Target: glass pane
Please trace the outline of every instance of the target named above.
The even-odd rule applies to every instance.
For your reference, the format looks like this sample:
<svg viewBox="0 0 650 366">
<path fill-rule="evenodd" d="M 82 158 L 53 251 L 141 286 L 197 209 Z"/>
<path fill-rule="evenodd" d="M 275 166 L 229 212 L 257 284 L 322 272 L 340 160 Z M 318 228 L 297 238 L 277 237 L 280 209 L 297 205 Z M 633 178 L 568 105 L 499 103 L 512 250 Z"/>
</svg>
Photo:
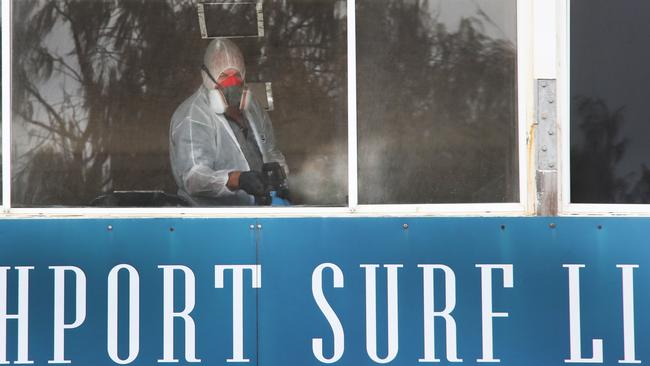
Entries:
<svg viewBox="0 0 650 366">
<path fill-rule="evenodd" d="M 358 0 L 357 21 L 358 69 L 359 202 L 364 204 L 470 203 L 479 202 L 518 202 L 516 50 L 516 0 Z"/>
<path fill-rule="evenodd" d="M 13 159 L 12 178 L 16 185 L 12 193 L 15 206 L 223 206 L 265 203 L 270 190 L 280 191 L 280 182 L 262 175 L 262 163 L 276 162 L 289 167 L 288 181 L 291 205 L 344 205 L 347 201 L 347 147 L 346 3 L 339 0 L 266 0 L 259 18 L 239 17 L 239 10 L 255 15 L 249 7 L 213 7 L 201 23 L 196 0 L 13 0 L 14 37 L 13 56 L 14 78 Z M 206 65 L 213 75 L 201 70 L 206 52 L 213 39 L 202 39 L 202 25 L 217 37 L 220 27 L 210 24 L 220 17 L 241 22 L 242 36 L 229 39 L 243 56 L 240 78 L 245 80 L 244 90 L 239 83 L 217 86 L 209 77 L 220 78 L 213 64 Z M 214 94 L 223 97 L 235 90 L 246 95 L 227 115 L 212 104 Z M 251 36 L 251 21 L 263 26 L 263 37 Z M 210 61 L 223 56 L 221 49 L 212 48 Z M 275 170 L 280 178 L 285 169 Z M 260 200 L 247 193 L 256 193 Z"/>
<path fill-rule="evenodd" d="M 2 156 L 3 156 L 2 151 L 2 113 L 0 112 L 0 206 L 3 201 L 3 183 L 2 185 L 3 171 L 2 169 L 3 165 Z M 0 50 L 2 47 L 2 32 L 3 28 L 1 18 L 2 20 L 2 13 L 0 8 Z M 2 52 L 0 52 L 0 64 L 2 64 Z M 0 72 L 0 85 L 2 85 L 2 75 Z M 0 91 L 0 102 L 2 99 L 2 94 Z M 0 106 L 0 111 L 2 110 Z"/>
<path fill-rule="evenodd" d="M 571 175 L 571 201 L 575 203 L 650 203 L 650 122 L 645 109 L 650 91 L 650 53 L 647 48 L 650 43 L 650 3 L 645 1 L 623 0 L 572 0 L 571 5 Z"/>
</svg>

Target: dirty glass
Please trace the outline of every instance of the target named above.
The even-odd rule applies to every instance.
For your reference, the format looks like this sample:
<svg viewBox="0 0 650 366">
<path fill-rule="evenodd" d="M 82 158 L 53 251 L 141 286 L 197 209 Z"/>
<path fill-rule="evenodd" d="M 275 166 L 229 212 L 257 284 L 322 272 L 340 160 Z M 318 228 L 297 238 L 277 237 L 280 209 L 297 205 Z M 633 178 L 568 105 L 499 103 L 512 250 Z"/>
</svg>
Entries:
<svg viewBox="0 0 650 366">
<path fill-rule="evenodd" d="M 515 202 L 519 201 L 518 175 L 516 37 L 516 0 L 357 0 L 357 19 L 359 187 L 359 202 L 363 204 L 397 204 Z"/>
<path fill-rule="evenodd" d="M 255 36 L 259 35 L 257 7 L 255 2 L 247 2 L 239 3 L 230 2 L 226 3 L 198 3 L 199 18 L 200 26 L 206 31 L 201 33 L 206 37 L 232 37 Z M 237 14 L 237 17 L 223 17 L 224 12 Z"/>
<path fill-rule="evenodd" d="M 3 202 L 3 185 L 2 183 L 3 173 L 2 166 L 3 168 L 2 151 L 2 113 L 0 112 L 0 206 Z M 0 8 L 0 49 L 2 49 L 2 32 L 3 28 L 2 23 L 2 13 Z M 2 63 L 2 52 L 0 52 L 0 66 Z M 2 75 L 0 72 L 0 87 L 2 84 Z M 0 90 L 0 101 L 2 101 L 2 93 Z M 0 110 L 1 112 L 1 102 L 0 104 Z"/>
<path fill-rule="evenodd" d="M 13 0 L 13 144 L 15 153 L 12 158 L 13 202 L 16 207 L 101 206 L 184 206 L 188 202 L 179 197 L 170 162 L 170 120 L 177 107 L 199 89 L 204 52 L 210 40 L 202 37 L 196 0 Z M 232 37 L 245 57 L 247 83 L 255 84 L 255 99 L 268 108 L 278 147 L 284 153 L 290 172 L 288 179 L 292 205 L 345 205 L 347 201 L 347 147 L 346 3 L 340 0 L 264 0 L 263 5 L 263 37 Z M 251 19 L 230 14 L 224 8 L 221 18 L 242 21 L 243 34 L 250 35 Z M 218 16 L 212 10 L 207 19 L 211 37 L 221 29 L 210 24 Z"/>
<path fill-rule="evenodd" d="M 570 81 L 571 107 L 570 131 L 571 143 L 571 203 L 650 203 L 650 121 L 646 109 L 650 92 L 650 21 L 650 3 L 646 1 L 622 0 L 572 0 L 570 33 L 571 43 L 570 55 L 571 59 Z"/>
</svg>

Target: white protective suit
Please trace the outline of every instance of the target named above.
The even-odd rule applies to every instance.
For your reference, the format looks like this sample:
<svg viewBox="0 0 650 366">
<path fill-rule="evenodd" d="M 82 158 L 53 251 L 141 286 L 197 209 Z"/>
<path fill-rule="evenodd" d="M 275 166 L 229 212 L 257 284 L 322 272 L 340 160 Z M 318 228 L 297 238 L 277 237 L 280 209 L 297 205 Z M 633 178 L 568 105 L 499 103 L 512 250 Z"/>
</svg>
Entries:
<svg viewBox="0 0 650 366">
<path fill-rule="evenodd" d="M 170 127 L 170 155 L 173 174 L 179 188 L 178 194 L 195 206 L 237 206 L 254 204 L 254 197 L 241 190 L 233 191 L 226 187 L 229 172 L 250 170 L 248 163 L 226 117 L 222 114 L 217 114 L 210 105 L 208 94 L 209 90 L 214 89 L 214 82 L 204 75 L 204 82 L 195 93 L 182 103 L 173 114 Z M 251 98 L 243 113 L 250 125 L 264 162 L 279 162 L 288 174 L 288 170 L 283 154 L 277 149 L 270 117 L 255 99 Z M 229 40 L 217 39 L 211 42 L 206 51 L 205 64 L 215 78 L 227 69 L 238 69 L 243 79 L 245 74 L 243 58 L 237 46 Z"/>
</svg>

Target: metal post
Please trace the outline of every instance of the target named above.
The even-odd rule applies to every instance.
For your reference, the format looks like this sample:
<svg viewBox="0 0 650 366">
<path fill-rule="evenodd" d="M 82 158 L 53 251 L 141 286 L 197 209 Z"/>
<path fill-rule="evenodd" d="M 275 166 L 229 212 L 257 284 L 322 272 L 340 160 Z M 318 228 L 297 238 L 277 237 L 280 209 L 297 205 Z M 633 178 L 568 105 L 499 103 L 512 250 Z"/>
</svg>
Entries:
<svg viewBox="0 0 650 366">
<path fill-rule="evenodd" d="M 558 137 L 556 98 L 557 94 L 556 90 L 556 80 L 552 79 L 538 79 L 536 84 L 536 115 L 535 132 L 536 170 L 536 188 L 537 192 L 536 209 L 536 215 L 543 216 L 556 216 L 558 212 Z"/>
</svg>

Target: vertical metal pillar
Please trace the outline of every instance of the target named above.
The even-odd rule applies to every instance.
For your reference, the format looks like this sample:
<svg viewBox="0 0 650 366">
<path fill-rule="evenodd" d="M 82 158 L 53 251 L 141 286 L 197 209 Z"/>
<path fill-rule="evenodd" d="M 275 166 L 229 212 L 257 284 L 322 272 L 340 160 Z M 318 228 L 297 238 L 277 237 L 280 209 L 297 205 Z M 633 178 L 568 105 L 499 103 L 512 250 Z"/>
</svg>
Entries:
<svg viewBox="0 0 650 366">
<path fill-rule="evenodd" d="M 558 190 L 559 186 L 558 177 L 558 132 L 556 99 L 557 95 L 556 80 L 552 79 L 538 79 L 536 83 L 536 114 L 534 147 L 536 154 L 536 170 L 535 174 L 537 195 L 536 198 L 536 215 L 543 216 L 554 216 L 558 214 Z"/>
</svg>

